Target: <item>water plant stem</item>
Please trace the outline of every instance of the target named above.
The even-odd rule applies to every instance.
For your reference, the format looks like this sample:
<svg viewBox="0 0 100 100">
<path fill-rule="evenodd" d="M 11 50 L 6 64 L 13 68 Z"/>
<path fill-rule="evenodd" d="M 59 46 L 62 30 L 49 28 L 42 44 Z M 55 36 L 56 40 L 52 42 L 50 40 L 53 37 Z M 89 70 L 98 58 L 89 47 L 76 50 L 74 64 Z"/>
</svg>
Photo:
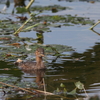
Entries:
<svg viewBox="0 0 100 100">
<path fill-rule="evenodd" d="M 31 0 L 27 6 L 26 5 L 26 9 L 30 9 L 29 8 L 35 0 Z"/>
<path fill-rule="evenodd" d="M 28 92 L 32 94 L 36 94 L 35 93 L 23 88 L 15 86 L 8 84 L 1 82 L 0 83 L 0 84 L 4 85 L 15 88 L 20 89 L 24 91 Z"/>
<path fill-rule="evenodd" d="M 94 27 L 100 23 L 100 21 L 99 21 L 93 25 L 90 29 L 91 30 L 93 30 Z"/>
<path fill-rule="evenodd" d="M 85 88 L 84 87 L 84 91 L 87 97 L 89 97 L 87 93 L 86 92 Z"/>
<path fill-rule="evenodd" d="M 0 83 L 0 84 L 4 85 L 15 88 L 22 90 L 35 95 L 37 93 L 32 92 L 28 89 L 23 88 L 15 86 L 1 82 Z M 31 89 L 37 92 L 44 93 L 44 91 L 33 89 Z M 51 95 L 55 95 L 53 93 L 47 92 L 45 91 L 46 94 Z"/>
<path fill-rule="evenodd" d="M 16 35 L 23 29 L 23 27 L 33 18 L 31 17 L 30 17 L 18 30 L 13 34 Z M 31 15 L 32 15 L 32 14 L 31 13 Z"/>
<path fill-rule="evenodd" d="M 22 30 L 24 31 L 28 30 L 40 24 L 41 23 L 36 23 L 36 24 L 28 27 Z"/>
<path fill-rule="evenodd" d="M 100 35 L 100 33 L 99 33 L 92 29 L 92 31 L 98 35 Z"/>
<path fill-rule="evenodd" d="M 45 92 L 41 90 L 33 89 L 29 89 L 31 90 L 27 89 L 15 86 L 1 82 L 0 83 L 0 84 L 5 85 L 10 87 L 19 89 L 27 92 L 32 94 L 36 95 L 36 93 L 29 91 L 32 90 L 38 92 L 38 93 L 42 93 L 48 95 L 52 95 L 64 98 L 68 98 L 67 97 L 59 96 L 61 95 L 56 95 L 52 93 L 48 92 L 45 91 Z"/>
<path fill-rule="evenodd" d="M 43 78 L 44 89 L 45 95 L 46 93 L 46 87 L 44 78 Z"/>
</svg>

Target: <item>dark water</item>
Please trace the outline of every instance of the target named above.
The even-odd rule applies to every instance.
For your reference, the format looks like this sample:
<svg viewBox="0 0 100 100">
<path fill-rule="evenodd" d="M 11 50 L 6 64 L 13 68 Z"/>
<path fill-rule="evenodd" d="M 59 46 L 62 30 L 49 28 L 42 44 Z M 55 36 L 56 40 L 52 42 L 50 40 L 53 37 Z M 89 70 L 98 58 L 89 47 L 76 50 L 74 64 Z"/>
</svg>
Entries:
<svg viewBox="0 0 100 100">
<path fill-rule="evenodd" d="M 100 50 L 99 35 L 98 35 L 88 29 L 92 26 L 88 25 L 83 26 L 81 25 L 78 25 L 74 26 L 70 26 L 58 28 L 51 28 L 52 32 L 46 33 L 44 33 L 44 44 L 61 44 L 71 46 L 76 49 L 75 50 L 74 52 L 67 52 L 67 53 L 72 55 L 68 56 L 64 56 L 56 58 L 57 57 L 51 56 L 47 56 L 46 61 L 47 61 L 46 65 L 47 69 L 45 72 L 41 72 L 35 73 L 31 71 L 32 72 L 27 72 L 19 70 L 13 63 L 14 62 L 8 62 L 0 61 L 0 77 L 17 77 L 19 82 L 20 81 L 35 82 L 44 76 L 44 78 L 46 86 L 46 91 L 53 93 L 58 87 L 59 89 L 61 82 L 65 85 L 68 92 L 72 91 L 75 87 L 74 83 L 79 81 L 83 83 L 85 88 L 86 92 L 78 90 L 77 92 L 77 96 L 67 96 L 66 98 L 55 96 L 45 95 L 35 96 L 27 98 L 27 100 L 31 100 L 35 99 L 40 100 L 46 99 L 44 100 L 62 100 L 73 99 L 71 100 L 80 99 L 87 99 L 91 97 L 91 96 L 100 95 Z M 57 13 L 58 15 L 71 14 L 73 15 L 78 14 L 78 16 L 90 17 L 90 18 L 95 20 L 96 21 L 99 19 L 100 15 L 99 11 L 100 7 L 100 3 L 98 2 L 93 3 L 93 4 L 86 1 L 81 2 L 77 1 L 71 2 L 66 2 L 65 0 L 61 1 L 53 0 L 44 0 L 40 1 L 38 0 L 32 5 L 38 5 L 42 4 L 44 7 L 44 5 L 55 4 L 59 4 L 64 6 L 68 6 L 73 8 L 74 9 L 70 10 L 61 11 Z M 25 95 L 20 95 L 16 94 L 12 95 L 4 94 L 1 88 L 0 100 L 26 100 Z M 21 32 L 20 37 L 35 37 L 34 31 L 30 32 L 26 32 L 26 33 Z M 10 7 L 7 11 L 10 13 L 12 6 L 13 8 L 13 4 L 12 2 Z M 8 15 L 0 14 L 0 18 L 6 17 Z M 95 29 L 99 32 L 100 32 L 100 27 L 99 29 L 99 24 Z M 5 4 L 0 4 L 0 9 L 5 6 L 3 5 Z M 42 14 L 50 14 L 54 15 L 54 14 L 46 12 Z M 5 69 L 5 68 L 9 68 L 10 70 Z M 35 77 L 39 76 L 38 77 L 38 78 Z M 86 96 L 88 95 L 89 97 Z"/>
</svg>

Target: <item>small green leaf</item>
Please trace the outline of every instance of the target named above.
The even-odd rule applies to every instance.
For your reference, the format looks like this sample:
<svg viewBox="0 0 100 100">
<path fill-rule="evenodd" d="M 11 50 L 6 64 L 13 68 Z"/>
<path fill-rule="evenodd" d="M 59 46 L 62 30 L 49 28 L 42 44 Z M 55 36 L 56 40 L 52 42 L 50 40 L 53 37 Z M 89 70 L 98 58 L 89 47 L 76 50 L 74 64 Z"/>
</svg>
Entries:
<svg viewBox="0 0 100 100">
<path fill-rule="evenodd" d="M 25 31 L 33 28 L 34 27 L 39 25 L 39 23 L 36 24 L 31 26 L 29 26 L 26 28 L 21 31 Z"/>
<path fill-rule="evenodd" d="M 66 97 L 67 94 L 67 89 L 65 87 L 63 92 Z"/>
<path fill-rule="evenodd" d="M 67 90 L 68 89 L 64 88 L 64 92 L 67 92 Z"/>
<path fill-rule="evenodd" d="M 64 87 L 66 86 L 62 83 L 61 82 L 60 87 Z"/>
<path fill-rule="evenodd" d="M 79 81 L 75 83 L 75 86 L 79 89 L 84 89 L 84 84 Z"/>
<path fill-rule="evenodd" d="M 70 95 L 75 95 L 76 93 L 76 87 L 75 89 L 68 93 Z"/>
<path fill-rule="evenodd" d="M 23 13 L 27 12 L 27 9 L 24 7 L 18 7 L 16 9 L 18 14 L 19 13 Z"/>
<path fill-rule="evenodd" d="M 59 92 L 60 92 L 59 88 L 58 87 L 56 91 Z"/>
</svg>

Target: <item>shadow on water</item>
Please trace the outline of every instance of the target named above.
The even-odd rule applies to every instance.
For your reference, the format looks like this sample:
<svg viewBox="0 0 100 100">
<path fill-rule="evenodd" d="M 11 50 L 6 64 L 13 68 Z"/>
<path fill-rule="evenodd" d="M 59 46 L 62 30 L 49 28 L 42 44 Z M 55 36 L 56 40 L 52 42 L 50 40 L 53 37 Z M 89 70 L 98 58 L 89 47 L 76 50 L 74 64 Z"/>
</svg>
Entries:
<svg viewBox="0 0 100 100">
<path fill-rule="evenodd" d="M 48 63 L 50 64 L 48 66 L 52 68 L 49 68 L 54 70 L 48 70 L 47 73 L 46 83 L 47 83 L 49 91 L 51 91 L 51 86 L 54 89 L 58 88 L 60 83 L 64 83 L 65 84 L 68 91 L 71 91 L 74 87 L 75 89 L 74 83 L 78 81 L 81 81 L 84 85 L 87 92 L 89 96 L 98 95 L 99 95 L 100 91 L 99 92 L 100 86 L 100 73 L 99 75 L 100 71 L 100 55 L 99 57 L 100 53 L 100 43 L 96 43 L 94 47 L 93 45 L 93 48 L 89 49 L 86 51 L 82 53 L 74 53 L 69 57 L 62 57 L 61 60 L 57 59 L 56 62 L 52 63 Z M 84 94 L 79 91 L 78 90 L 79 95 L 84 96 L 86 95 Z M 49 75 L 51 76 L 48 76 Z M 51 81 L 52 80 L 54 81 Z"/>
</svg>

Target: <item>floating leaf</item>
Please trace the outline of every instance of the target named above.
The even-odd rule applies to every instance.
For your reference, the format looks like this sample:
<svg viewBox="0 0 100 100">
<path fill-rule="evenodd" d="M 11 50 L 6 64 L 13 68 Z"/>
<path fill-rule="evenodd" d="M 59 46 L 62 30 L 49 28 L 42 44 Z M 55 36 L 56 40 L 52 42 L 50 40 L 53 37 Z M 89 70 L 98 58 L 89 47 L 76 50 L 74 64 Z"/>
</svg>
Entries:
<svg viewBox="0 0 100 100">
<path fill-rule="evenodd" d="M 26 15 L 25 17 L 23 16 L 17 16 L 16 18 L 21 20 L 19 21 L 26 21 L 27 19 Z"/>
<path fill-rule="evenodd" d="M 64 88 L 64 92 L 67 92 L 67 90 L 68 89 Z"/>
<path fill-rule="evenodd" d="M 7 57 L 11 57 L 13 55 L 9 54 L 4 55 Z"/>
<path fill-rule="evenodd" d="M 68 93 L 70 95 L 75 95 L 76 93 L 76 87 L 75 89 Z"/>
<path fill-rule="evenodd" d="M 5 37 L 1 38 L 0 39 L 1 40 L 10 40 L 12 38 L 8 38 Z"/>
<path fill-rule="evenodd" d="M 79 81 L 75 83 L 75 86 L 79 89 L 84 89 L 84 87 L 83 83 L 82 83 Z"/>
<path fill-rule="evenodd" d="M 18 7 L 16 9 L 18 14 L 19 13 L 23 13 L 27 12 L 27 9 L 24 7 Z"/>
<path fill-rule="evenodd" d="M 62 83 L 61 82 L 60 87 L 64 87 L 66 86 Z"/>
<path fill-rule="evenodd" d="M 27 51 L 31 51 L 32 49 L 28 46 L 30 45 L 27 45 L 25 46 Z"/>
<path fill-rule="evenodd" d="M 60 90 L 61 89 L 57 88 L 56 92 L 60 92 Z"/>
<path fill-rule="evenodd" d="M 65 87 L 63 92 L 66 97 L 67 91 L 67 89 Z"/>
<path fill-rule="evenodd" d="M 70 9 L 72 8 L 67 7 L 63 7 L 59 5 L 52 5 L 46 6 L 42 6 L 38 5 L 40 6 L 34 6 L 30 8 L 32 11 L 41 11 L 42 9 L 42 11 L 46 10 L 54 12 L 52 13 L 57 12 L 61 10 Z"/>
<path fill-rule="evenodd" d="M 9 44 L 16 47 L 20 47 L 21 44 L 19 43 L 11 43 L 13 44 Z"/>
</svg>

